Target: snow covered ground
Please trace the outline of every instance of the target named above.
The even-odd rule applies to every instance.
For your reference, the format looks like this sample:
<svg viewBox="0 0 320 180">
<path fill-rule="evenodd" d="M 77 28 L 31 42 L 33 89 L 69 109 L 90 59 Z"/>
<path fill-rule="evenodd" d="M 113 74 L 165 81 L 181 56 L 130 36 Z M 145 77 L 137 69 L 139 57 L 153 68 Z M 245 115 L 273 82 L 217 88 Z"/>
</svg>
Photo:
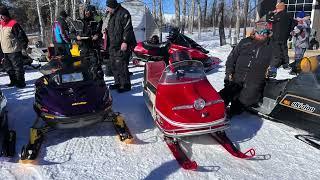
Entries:
<svg viewBox="0 0 320 180">
<path fill-rule="evenodd" d="M 143 68 L 130 68 L 134 73 L 131 79 L 133 90 L 124 94 L 112 93 L 114 100 L 114 110 L 123 113 L 130 129 L 135 138 L 135 144 L 129 145 L 122 144 L 115 138 L 115 132 L 110 123 L 103 123 L 80 129 L 72 130 L 59 130 L 48 133 L 42 146 L 37 165 L 24 165 L 17 163 L 18 156 L 8 162 L 0 158 L 0 179 L 95 179 L 145 179 L 149 180 L 160 179 L 184 179 L 188 180 L 203 179 L 319 179 L 320 151 L 296 139 L 293 135 L 306 133 L 282 124 L 273 122 L 248 113 L 244 113 L 231 119 L 232 126 L 227 132 L 228 136 L 243 151 L 254 146 L 258 157 L 252 160 L 237 159 L 230 155 L 208 135 L 185 138 L 183 145 L 191 159 L 197 161 L 200 168 L 196 171 L 188 171 L 181 169 L 162 139 L 161 134 L 154 124 L 151 116 L 144 102 L 141 83 L 143 79 Z M 27 87 L 23 89 L 8 88 L 4 86 L 9 80 L 5 74 L 0 75 L 1 88 L 8 100 L 10 126 L 17 131 L 17 151 L 19 152 L 23 144 L 27 143 L 28 139 L 29 128 L 35 118 L 32 106 L 34 98 L 34 81 L 42 75 L 38 71 L 28 70 L 26 74 Z M 224 63 L 231 48 L 227 45 L 219 48 L 219 37 L 212 38 L 210 34 L 203 34 L 202 40 L 198 40 L 195 33 L 194 38 L 214 55 L 223 60 L 221 67 L 208 73 L 208 77 L 212 85 L 219 91 L 223 86 L 224 70 Z M 280 70 L 280 78 L 288 77 L 287 70 Z M 112 78 L 105 78 L 106 84 L 112 84 Z"/>
</svg>

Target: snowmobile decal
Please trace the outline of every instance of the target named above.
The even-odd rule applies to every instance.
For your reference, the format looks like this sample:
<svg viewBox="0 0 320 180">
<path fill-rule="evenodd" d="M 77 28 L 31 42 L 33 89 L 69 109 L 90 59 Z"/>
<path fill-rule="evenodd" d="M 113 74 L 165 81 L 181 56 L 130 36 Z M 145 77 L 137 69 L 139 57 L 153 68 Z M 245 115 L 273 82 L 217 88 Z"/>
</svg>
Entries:
<svg viewBox="0 0 320 180">
<path fill-rule="evenodd" d="M 88 103 L 86 102 L 75 102 L 77 103 L 73 103 L 72 106 L 84 105 Z"/>
<path fill-rule="evenodd" d="M 320 103 L 316 101 L 306 98 L 295 95 L 290 94 L 286 94 L 282 100 L 280 101 L 280 105 L 282 105 L 296 110 L 300 111 L 317 116 L 320 116 L 319 107 L 320 109 Z"/>
</svg>

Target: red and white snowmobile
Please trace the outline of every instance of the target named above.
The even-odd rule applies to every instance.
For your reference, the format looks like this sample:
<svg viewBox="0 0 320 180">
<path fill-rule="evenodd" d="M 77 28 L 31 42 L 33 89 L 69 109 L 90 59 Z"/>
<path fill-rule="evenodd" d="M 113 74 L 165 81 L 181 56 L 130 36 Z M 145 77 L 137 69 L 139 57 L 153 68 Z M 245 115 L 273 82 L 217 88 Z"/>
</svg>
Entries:
<svg viewBox="0 0 320 180">
<path fill-rule="evenodd" d="M 208 81 L 204 72 L 204 68 L 202 62 L 191 60 L 185 60 L 176 62 L 166 67 L 164 61 L 152 62 L 147 62 L 145 68 L 144 87 L 143 94 L 147 105 L 154 119 L 156 125 L 164 135 L 164 139 L 179 164 L 185 169 L 195 170 L 197 167 L 197 163 L 189 159 L 180 146 L 178 141 L 183 137 L 196 135 L 211 134 L 213 138 L 217 140 L 225 149 L 233 155 L 240 158 L 250 158 L 255 155 L 255 151 L 251 149 L 245 153 L 240 152 L 233 144 L 226 135 L 225 131 L 230 125 L 228 119 L 226 119 L 225 107 L 224 102 L 216 91 Z M 176 51 L 173 57 L 187 57 L 187 52 L 181 51 Z M 187 59 L 191 59 L 190 55 Z"/>
<path fill-rule="evenodd" d="M 146 62 L 155 61 L 164 61 L 168 64 L 171 64 L 173 60 L 171 56 L 175 51 L 180 50 L 188 51 L 190 54 L 193 60 L 197 60 L 203 63 L 205 72 L 207 72 L 217 67 L 221 61 L 219 58 L 208 55 L 209 51 L 208 51 L 191 39 L 184 35 L 180 33 L 178 29 L 172 29 L 167 37 L 168 41 L 163 43 L 159 43 L 158 37 L 156 36 L 152 37 L 152 39 L 148 41 L 138 42 L 138 43 L 134 50 L 134 54 L 132 60 L 134 65 L 139 66 L 144 66 Z M 157 40 L 153 40 L 156 37 Z"/>
</svg>

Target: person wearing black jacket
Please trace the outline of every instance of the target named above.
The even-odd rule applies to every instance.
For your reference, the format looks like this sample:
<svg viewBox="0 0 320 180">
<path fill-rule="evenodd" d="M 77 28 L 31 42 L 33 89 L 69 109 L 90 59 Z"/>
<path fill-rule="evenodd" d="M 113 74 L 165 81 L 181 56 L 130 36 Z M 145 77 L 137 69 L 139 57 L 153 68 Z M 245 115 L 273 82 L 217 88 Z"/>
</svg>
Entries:
<svg viewBox="0 0 320 180">
<path fill-rule="evenodd" d="M 284 67 L 288 67 L 289 61 L 287 42 L 289 38 L 293 21 L 292 20 L 288 14 L 285 9 L 285 5 L 282 1 L 276 5 L 276 10 L 275 10 L 269 14 L 269 18 L 268 21 L 273 23 L 272 24 L 272 30 L 273 34 L 272 36 L 273 56 L 271 66 L 277 68 L 283 65 Z"/>
<path fill-rule="evenodd" d="M 227 59 L 226 64 L 226 71 L 225 84 L 223 89 L 219 93 L 222 98 L 227 106 L 231 103 L 230 109 L 227 113 L 229 117 L 241 113 L 246 107 L 253 106 L 258 104 L 261 98 L 266 76 L 266 73 L 270 63 L 272 55 L 272 50 L 271 41 L 269 37 L 269 31 L 262 26 L 262 27 L 257 26 L 253 34 L 249 37 L 242 39 L 236 47 L 232 50 Z"/>
<path fill-rule="evenodd" d="M 92 50 L 99 50 L 102 37 L 102 32 L 101 34 L 102 26 L 102 20 L 98 22 L 94 18 L 96 11 L 95 7 L 91 5 L 86 5 L 84 9 L 84 18 L 80 20 L 83 24 L 83 26 L 81 34 L 77 34 L 77 45 L 78 43 L 81 51 L 81 54 L 86 54 L 90 52 Z"/>
<path fill-rule="evenodd" d="M 29 42 L 27 37 L 21 26 L 13 19 L 10 16 L 8 9 L 3 4 L 0 8 L 0 43 L 2 51 L 4 55 L 4 59 L 3 64 L 4 68 L 8 74 L 10 79 L 10 84 L 7 85 L 10 87 L 15 86 L 18 88 L 23 88 L 26 86 L 25 81 L 23 64 L 23 60 L 22 51 L 26 51 Z"/>
<path fill-rule="evenodd" d="M 107 0 L 106 2 L 107 10 L 110 14 L 110 18 L 108 22 L 107 31 L 107 42 L 112 66 L 112 70 L 115 82 L 114 85 L 110 85 L 110 89 L 117 89 L 119 93 L 130 91 L 131 89 L 130 77 L 128 67 L 130 57 L 133 49 L 137 44 L 134 33 L 130 13 L 124 8 L 115 0 Z"/>
</svg>

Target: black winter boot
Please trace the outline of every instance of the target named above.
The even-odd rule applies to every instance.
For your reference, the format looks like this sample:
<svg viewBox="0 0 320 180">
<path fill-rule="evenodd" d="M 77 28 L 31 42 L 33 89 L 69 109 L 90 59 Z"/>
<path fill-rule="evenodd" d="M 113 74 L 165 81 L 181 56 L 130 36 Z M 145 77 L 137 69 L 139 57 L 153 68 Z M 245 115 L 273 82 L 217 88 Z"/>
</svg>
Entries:
<svg viewBox="0 0 320 180">
<path fill-rule="evenodd" d="M 10 83 L 5 86 L 11 87 L 15 86 L 17 82 L 16 76 L 13 74 L 9 74 L 10 82 Z"/>
<path fill-rule="evenodd" d="M 17 77 L 16 87 L 19 88 L 24 88 L 26 85 L 25 81 L 24 74 L 19 74 L 18 79 Z"/>
<path fill-rule="evenodd" d="M 123 93 L 131 90 L 131 84 L 125 84 L 122 88 L 121 86 L 118 90 L 117 89 L 118 93 Z"/>
</svg>

